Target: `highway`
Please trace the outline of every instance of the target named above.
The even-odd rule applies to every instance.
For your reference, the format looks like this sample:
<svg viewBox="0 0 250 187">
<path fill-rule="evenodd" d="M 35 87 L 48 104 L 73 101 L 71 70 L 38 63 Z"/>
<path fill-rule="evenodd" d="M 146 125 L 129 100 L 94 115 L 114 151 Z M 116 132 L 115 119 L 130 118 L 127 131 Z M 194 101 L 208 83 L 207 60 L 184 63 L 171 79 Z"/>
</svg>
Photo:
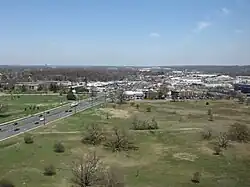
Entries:
<svg viewBox="0 0 250 187">
<path fill-rule="evenodd" d="M 48 112 L 44 112 L 43 114 L 36 114 L 32 116 L 12 122 L 7 123 L 3 125 L 0 125 L 0 141 L 2 141 L 14 136 L 16 136 L 23 133 L 39 127 L 40 126 L 45 125 L 50 122 L 67 117 L 75 113 L 75 112 L 79 112 L 87 109 L 100 104 L 104 102 L 104 97 L 102 96 L 98 96 L 91 101 L 91 99 L 87 99 L 85 100 L 79 101 L 79 104 L 75 107 L 71 107 L 69 103 L 69 105 L 65 105 L 61 107 L 53 109 Z M 40 118 L 44 118 L 44 121 L 40 121 Z M 13 124 L 17 123 L 17 125 Z"/>
</svg>

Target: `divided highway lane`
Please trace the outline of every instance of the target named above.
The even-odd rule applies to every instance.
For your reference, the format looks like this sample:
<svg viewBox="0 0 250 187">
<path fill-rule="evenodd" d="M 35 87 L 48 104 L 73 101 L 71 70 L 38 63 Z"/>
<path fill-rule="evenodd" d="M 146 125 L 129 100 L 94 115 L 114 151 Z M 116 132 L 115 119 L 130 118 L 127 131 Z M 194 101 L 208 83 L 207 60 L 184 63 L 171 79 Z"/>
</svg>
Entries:
<svg viewBox="0 0 250 187">
<path fill-rule="evenodd" d="M 1 129 L 0 134 L 0 141 L 2 141 L 11 137 L 25 132 L 40 126 L 44 125 L 44 121 L 40 121 L 40 119 L 39 115 L 35 115 L 37 116 L 32 116 L 26 119 L 25 119 L 18 121 L 18 125 L 14 126 L 13 124 L 15 124 L 13 122 L 9 124 L 2 126 L 0 126 Z M 82 111 L 84 110 L 100 104 L 104 102 L 105 101 L 101 98 L 103 97 L 98 97 L 93 102 L 89 100 L 85 100 L 80 102 L 76 108 L 71 108 L 68 106 L 64 106 L 56 109 L 47 114 L 45 112 L 45 124 L 49 122 L 55 121 L 55 120 L 67 117 L 75 113 L 75 111 L 77 112 Z M 19 128 L 19 130 L 15 132 L 15 128 Z M 73 110 L 70 112 L 66 112 L 66 110 Z M 35 123 L 38 122 L 40 123 Z"/>
</svg>

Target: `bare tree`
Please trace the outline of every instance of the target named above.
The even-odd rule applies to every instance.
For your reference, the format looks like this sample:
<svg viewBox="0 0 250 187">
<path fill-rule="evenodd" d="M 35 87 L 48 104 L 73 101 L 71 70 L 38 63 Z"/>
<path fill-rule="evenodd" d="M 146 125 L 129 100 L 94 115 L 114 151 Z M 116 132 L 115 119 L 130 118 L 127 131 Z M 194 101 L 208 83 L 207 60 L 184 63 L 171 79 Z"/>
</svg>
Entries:
<svg viewBox="0 0 250 187">
<path fill-rule="evenodd" d="M 223 132 L 225 133 L 220 133 L 219 137 L 218 138 L 218 145 L 221 149 L 222 148 L 226 149 L 228 146 L 229 142 L 227 133 Z"/>
<path fill-rule="evenodd" d="M 135 149 L 139 148 L 135 146 L 133 141 L 125 131 L 124 129 L 120 129 L 116 127 L 114 127 L 112 132 L 110 136 L 108 136 L 106 142 L 104 144 L 105 147 L 112 150 L 113 152 L 118 151 L 127 151 L 131 149 Z"/>
<path fill-rule="evenodd" d="M 87 126 L 84 132 L 82 140 L 82 143 L 95 145 L 100 144 L 103 139 L 104 139 L 104 135 L 102 130 L 98 124 L 94 123 L 88 125 Z"/>
<path fill-rule="evenodd" d="M 71 179 L 71 183 L 72 181 L 74 187 L 85 187 L 97 185 L 99 182 L 99 181 L 103 179 L 103 177 L 101 174 L 102 167 L 101 169 L 100 166 L 100 160 L 97 156 L 95 152 L 87 154 L 85 158 L 81 157 L 80 159 L 75 162 L 73 162 L 72 170 L 73 178 Z"/>
<path fill-rule="evenodd" d="M 71 180 L 71 183 L 72 181 L 74 187 L 88 187 L 93 186 L 112 187 L 123 187 L 124 185 L 124 181 L 122 176 L 119 177 L 120 172 L 117 171 L 112 168 L 108 168 L 104 165 L 96 154 L 96 152 L 90 152 L 84 157 L 79 158 L 76 162 L 73 162 L 72 168 L 72 172 L 73 176 Z"/>
</svg>

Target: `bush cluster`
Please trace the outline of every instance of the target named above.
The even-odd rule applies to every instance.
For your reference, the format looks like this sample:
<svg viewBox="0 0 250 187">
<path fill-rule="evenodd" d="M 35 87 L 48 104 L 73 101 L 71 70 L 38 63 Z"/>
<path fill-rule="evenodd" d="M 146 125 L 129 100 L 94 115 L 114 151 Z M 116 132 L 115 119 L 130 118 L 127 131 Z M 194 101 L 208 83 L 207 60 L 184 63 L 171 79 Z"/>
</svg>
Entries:
<svg viewBox="0 0 250 187">
<path fill-rule="evenodd" d="M 24 137 L 24 142 L 27 144 L 32 144 L 34 141 L 32 135 L 28 134 L 27 133 Z"/>
<path fill-rule="evenodd" d="M 56 170 L 54 166 L 51 164 L 47 166 L 44 168 L 44 175 L 49 176 L 55 175 L 56 174 Z"/>
<path fill-rule="evenodd" d="M 60 142 L 56 142 L 54 145 L 54 151 L 58 153 L 62 153 L 65 152 L 65 148 L 63 144 Z"/>
<path fill-rule="evenodd" d="M 146 120 L 142 121 L 143 120 L 139 120 L 135 117 L 133 120 L 132 125 L 132 129 L 135 130 L 152 130 L 159 129 L 158 123 L 156 121 L 154 117 L 151 121 Z"/>
</svg>

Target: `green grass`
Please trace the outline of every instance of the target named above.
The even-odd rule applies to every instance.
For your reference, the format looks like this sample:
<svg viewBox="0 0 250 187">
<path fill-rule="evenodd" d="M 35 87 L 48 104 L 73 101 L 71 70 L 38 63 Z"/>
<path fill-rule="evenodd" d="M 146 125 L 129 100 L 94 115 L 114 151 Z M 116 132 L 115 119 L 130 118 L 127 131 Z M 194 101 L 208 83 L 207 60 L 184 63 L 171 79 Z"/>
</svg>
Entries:
<svg viewBox="0 0 250 187">
<path fill-rule="evenodd" d="M 0 104 L 7 105 L 9 109 L 5 112 L 0 114 L 0 123 L 15 119 L 29 115 L 43 111 L 60 105 L 61 102 L 66 102 L 66 97 L 64 96 L 50 95 L 22 95 L 18 96 L 0 96 Z M 31 106 L 37 106 L 40 108 L 38 109 L 33 109 L 35 110 L 28 108 Z M 25 110 L 26 107 L 26 112 Z"/>
<path fill-rule="evenodd" d="M 147 186 L 162 187 L 170 186 L 179 187 L 190 187 L 194 186 L 207 187 L 213 186 L 218 187 L 224 186 L 231 187 L 239 186 L 244 187 L 249 186 L 250 180 L 249 176 L 250 168 L 250 144 L 241 144 L 232 142 L 227 150 L 224 150 L 222 155 L 218 156 L 213 155 L 213 143 L 218 133 L 222 131 L 227 131 L 229 125 L 238 122 L 246 124 L 250 123 L 249 108 L 230 101 L 210 101 L 210 105 L 206 106 L 204 101 L 200 102 L 185 102 L 175 103 L 171 102 L 159 103 L 140 103 L 140 108 L 132 107 L 128 104 L 117 106 L 114 110 L 111 105 L 106 108 L 94 108 L 72 116 L 63 120 L 52 123 L 46 127 L 42 127 L 32 132 L 34 139 L 34 144 L 25 144 L 23 140 L 23 135 L 0 143 L 0 176 L 12 180 L 16 186 L 24 186 L 24 181 L 28 186 L 45 187 L 43 186 L 58 187 L 63 187 L 70 186 L 69 181 L 72 176 L 70 169 L 72 161 L 78 156 L 82 156 L 94 147 L 80 143 L 82 134 L 86 125 L 90 123 L 98 123 L 107 131 L 116 126 L 122 127 L 129 130 L 131 137 L 135 138 L 135 144 L 140 147 L 138 151 L 130 151 L 127 153 L 113 153 L 100 146 L 95 147 L 97 153 L 106 165 L 114 165 L 121 168 L 125 175 L 125 180 L 127 185 L 132 187 L 143 187 Z M 145 131 L 136 131 L 130 130 L 132 119 L 135 115 L 142 120 L 155 118 L 161 128 L 152 133 Z M 209 141 L 202 140 L 200 131 L 207 126 L 211 127 L 213 131 L 213 139 Z M 57 174 L 52 177 L 42 175 L 44 167 L 52 163 L 57 169 Z M 54 153 L 53 146 L 56 141 L 62 141 L 66 149 L 65 153 Z M 197 171 L 201 173 L 201 181 L 198 185 L 191 182 L 192 174 Z M 208 121 L 207 112 L 208 108 L 212 108 L 214 115 L 214 121 Z M 106 113 L 109 113 L 111 118 L 106 120 Z M 147 107 L 151 106 L 151 112 L 146 112 Z M 230 112 L 233 110 L 237 111 L 234 113 Z M 138 170 L 140 175 L 136 176 Z"/>
</svg>

